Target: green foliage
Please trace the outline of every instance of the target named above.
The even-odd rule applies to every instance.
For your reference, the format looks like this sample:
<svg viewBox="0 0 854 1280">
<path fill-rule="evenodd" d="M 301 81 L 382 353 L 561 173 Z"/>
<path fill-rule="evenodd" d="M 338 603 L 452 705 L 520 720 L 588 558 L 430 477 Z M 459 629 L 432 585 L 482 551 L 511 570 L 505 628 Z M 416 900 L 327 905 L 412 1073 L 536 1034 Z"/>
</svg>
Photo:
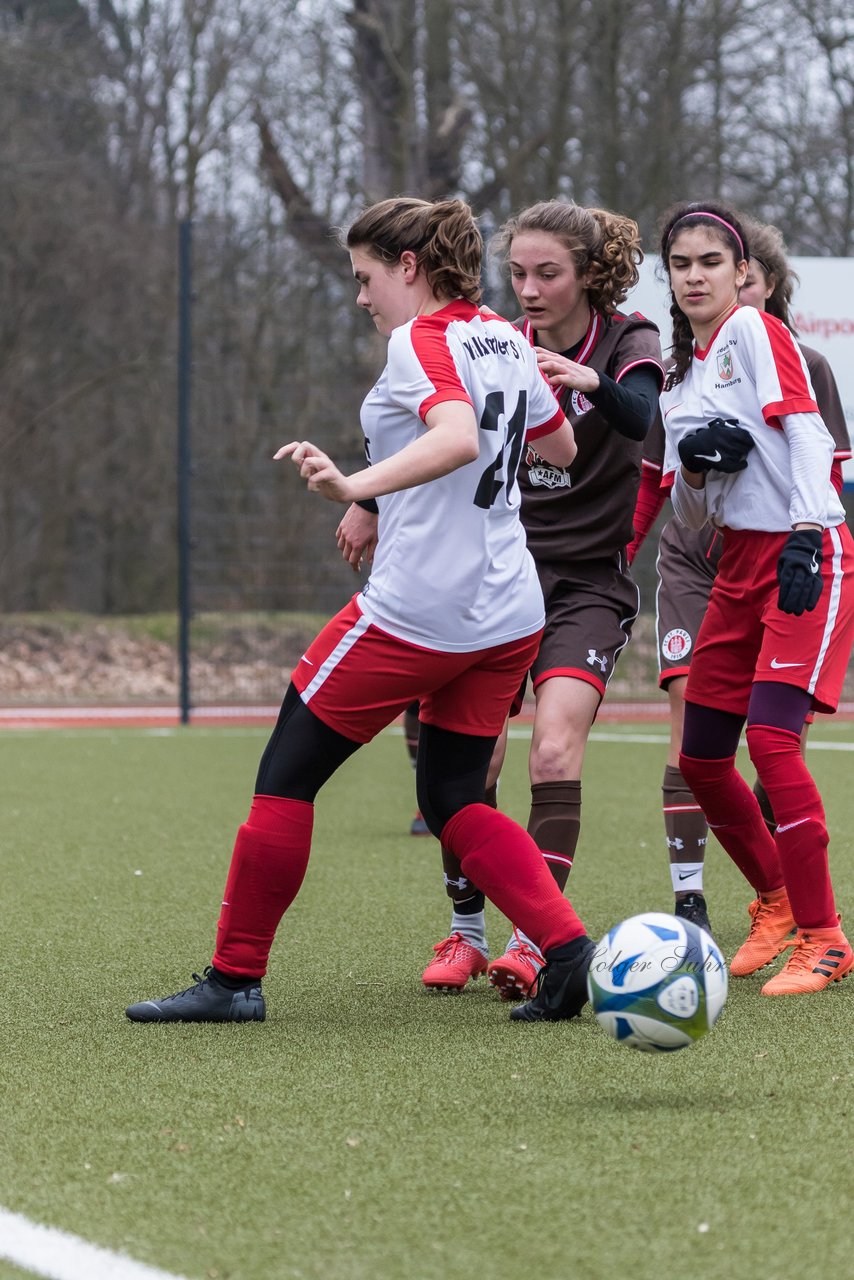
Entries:
<svg viewBox="0 0 854 1280">
<path fill-rule="evenodd" d="M 133 1026 L 122 1015 L 126 1003 L 186 986 L 208 961 L 233 832 L 245 815 L 264 732 L 191 730 L 0 734 L 6 936 L 0 1068 L 0 1204 L 162 1268 L 211 1280 L 516 1280 L 606 1280 L 630 1274 L 638 1280 L 774 1280 L 847 1272 L 850 1230 L 833 1181 L 849 1123 L 851 982 L 813 998 L 763 1000 L 759 977 L 735 982 L 718 1027 L 696 1047 L 663 1058 L 638 1054 L 607 1039 L 588 1012 L 570 1026 L 518 1026 L 482 981 L 457 998 L 426 995 L 419 974 L 449 922 L 435 841 L 407 836 L 414 805 L 412 777 L 400 735 L 385 735 L 347 764 L 320 796 L 314 852 L 306 883 L 277 940 L 267 981 L 268 1021 L 262 1026 Z M 583 835 L 570 889 L 594 936 L 638 909 L 669 909 L 671 900 L 659 806 L 665 741 L 633 741 L 629 726 L 595 733 L 585 765 Z M 854 892 L 854 808 L 847 751 L 813 749 L 811 764 L 828 802 L 838 897 L 843 908 Z M 710 847 L 707 886 L 713 926 L 727 956 L 745 935 L 747 891 L 719 848 Z M 526 817 L 525 741 L 513 739 L 501 787 L 501 806 L 518 818 Z M 851 743 L 852 729 L 819 724 L 814 742 Z M 508 925 L 490 910 L 492 952 L 504 948 Z M 0 1280 L 18 1274 L 0 1262 Z"/>
</svg>

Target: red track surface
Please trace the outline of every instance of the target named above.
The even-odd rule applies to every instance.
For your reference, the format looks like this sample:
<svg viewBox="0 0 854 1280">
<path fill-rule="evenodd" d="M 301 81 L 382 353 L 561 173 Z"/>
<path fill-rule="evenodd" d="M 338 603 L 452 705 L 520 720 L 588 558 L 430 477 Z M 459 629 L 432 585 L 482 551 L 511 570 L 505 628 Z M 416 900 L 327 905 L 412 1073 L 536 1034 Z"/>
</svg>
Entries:
<svg viewBox="0 0 854 1280">
<path fill-rule="evenodd" d="M 127 727 L 172 728 L 180 725 L 179 711 L 173 706 L 77 706 L 73 707 L 0 707 L 0 729 L 113 728 Z M 278 706 L 242 706 L 201 707 L 193 709 L 190 726 L 249 726 L 272 727 L 278 713 Z M 668 718 L 668 702 L 663 696 L 659 701 L 638 703 L 614 701 L 603 705 L 597 718 L 597 724 L 629 721 L 647 723 L 654 722 L 665 723 Z M 841 703 L 837 715 L 841 719 L 854 719 L 854 702 Z M 514 722 L 524 724 L 532 723 L 533 713 L 526 708 Z"/>
<path fill-rule="evenodd" d="M 78 706 L 74 707 L 14 707 L 0 708 L 0 729 L 30 729 L 129 727 L 165 728 L 178 726 L 181 721 L 176 707 L 164 706 L 154 707 Z M 194 708 L 190 725 L 221 726 L 272 726 L 278 713 L 278 706 L 219 706 Z M 657 702 L 639 703 L 615 702 L 603 705 L 596 723 L 631 720 L 646 722 L 667 720 L 668 702 L 663 698 Z M 516 723 L 530 723 L 533 716 L 524 711 Z"/>
</svg>

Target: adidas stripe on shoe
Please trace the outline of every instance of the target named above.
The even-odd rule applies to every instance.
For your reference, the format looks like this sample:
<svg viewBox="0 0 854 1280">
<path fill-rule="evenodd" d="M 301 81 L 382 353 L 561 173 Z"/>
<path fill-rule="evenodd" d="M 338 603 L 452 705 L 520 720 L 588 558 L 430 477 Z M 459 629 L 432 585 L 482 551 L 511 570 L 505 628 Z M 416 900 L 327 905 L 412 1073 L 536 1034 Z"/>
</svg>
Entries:
<svg viewBox="0 0 854 1280">
<path fill-rule="evenodd" d="M 813 993 L 823 990 L 835 982 L 841 981 L 854 967 L 854 951 L 840 927 L 815 930 L 797 930 L 792 952 L 782 970 L 762 987 L 761 994 L 770 996 Z"/>
</svg>

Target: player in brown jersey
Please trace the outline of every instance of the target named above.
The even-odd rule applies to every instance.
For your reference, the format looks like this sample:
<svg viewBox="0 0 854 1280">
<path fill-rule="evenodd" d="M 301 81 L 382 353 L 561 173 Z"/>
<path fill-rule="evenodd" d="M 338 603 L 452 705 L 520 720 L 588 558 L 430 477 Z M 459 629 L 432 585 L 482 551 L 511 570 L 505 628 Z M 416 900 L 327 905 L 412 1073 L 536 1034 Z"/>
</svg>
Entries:
<svg viewBox="0 0 854 1280">
<path fill-rule="evenodd" d="M 524 312 L 520 323 L 575 430 L 578 454 L 569 470 L 550 466 L 531 446 L 521 460 L 522 519 L 546 600 L 546 626 L 539 654 L 531 671 L 536 707 L 530 756 L 531 806 L 528 827 L 561 889 L 565 886 L 579 840 L 581 809 L 581 774 L 587 739 L 619 654 L 627 643 L 638 608 L 638 591 L 628 572 L 625 549 L 633 534 L 631 520 L 640 474 L 643 441 L 656 414 L 664 375 L 658 330 L 652 321 L 617 310 L 636 281 L 641 255 L 637 223 L 616 213 L 554 201 L 538 203 L 510 219 L 496 236 L 495 249 L 506 257 L 514 290 Z M 488 962 L 481 892 L 463 877 L 456 859 L 443 849 L 445 884 L 454 904 L 450 935 L 435 947 L 437 956 L 423 974 L 424 984 L 433 989 L 458 990 Z M 489 982 L 507 999 L 528 994 L 543 962 L 532 942 L 516 930 L 503 956 L 488 963 Z M 501 764 L 500 746 L 489 776 L 493 782 Z"/>
<path fill-rule="evenodd" d="M 677 914 L 709 928 L 703 878 L 708 829 L 707 820 L 681 774 L 678 764 L 684 717 L 684 692 L 694 646 L 713 584 L 722 547 L 721 532 L 708 525 L 697 532 L 671 516 L 661 534 L 657 562 L 656 620 L 661 687 L 667 690 L 670 706 L 670 746 L 662 787 L 664 821 Z M 739 303 L 764 310 L 780 319 L 795 333 L 790 307 L 797 277 L 789 265 L 781 232 L 776 227 L 742 216 L 739 221 L 746 231 L 750 254 L 748 275 L 739 295 Z M 835 442 L 832 479 L 839 492 L 842 486 L 841 462 L 851 456 L 849 434 L 839 392 L 828 362 L 820 352 L 799 343 L 806 361 L 820 413 Z M 644 452 L 643 473 L 635 516 L 636 537 L 628 550 L 632 560 L 666 500 L 666 491 L 660 488 L 664 454 L 664 432 L 659 418 L 648 435 Z M 754 788 L 770 831 L 777 826 L 764 789 L 758 779 Z M 802 731 L 802 751 L 806 746 L 807 725 Z"/>
</svg>

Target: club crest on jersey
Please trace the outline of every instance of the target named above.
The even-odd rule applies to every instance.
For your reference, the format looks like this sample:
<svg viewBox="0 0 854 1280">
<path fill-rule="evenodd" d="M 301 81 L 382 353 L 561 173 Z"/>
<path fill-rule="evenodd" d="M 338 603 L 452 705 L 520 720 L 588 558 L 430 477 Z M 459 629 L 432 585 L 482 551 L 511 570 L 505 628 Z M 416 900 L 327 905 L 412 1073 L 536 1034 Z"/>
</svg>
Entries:
<svg viewBox="0 0 854 1280">
<path fill-rule="evenodd" d="M 722 381 L 729 381 L 733 378 L 734 368 L 731 352 L 728 349 L 717 355 L 717 365 L 718 373 Z"/>
<path fill-rule="evenodd" d="M 579 416 L 589 411 L 593 408 L 592 404 L 582 392 L 574 389 L 571 396 L 571 407 L 573 412 Z"/>
<path fill-rule="evenodd" d="M 692 639 L 685 629 L 677 628 L 669 631 L 662 640 L 662 655 L 666 661 L 675 662 L 685 659 L 692 648 Z"/>
<path fill-rule="evenodd" d="M 532 485 L 554 489 L 561 487 L 570 487 L 571 483 L 568 471 L 554 466 L 540 457 L 530 445 L 526 450 L 525 463 L 528 469 L 528 479 Z"/>
</svg>

